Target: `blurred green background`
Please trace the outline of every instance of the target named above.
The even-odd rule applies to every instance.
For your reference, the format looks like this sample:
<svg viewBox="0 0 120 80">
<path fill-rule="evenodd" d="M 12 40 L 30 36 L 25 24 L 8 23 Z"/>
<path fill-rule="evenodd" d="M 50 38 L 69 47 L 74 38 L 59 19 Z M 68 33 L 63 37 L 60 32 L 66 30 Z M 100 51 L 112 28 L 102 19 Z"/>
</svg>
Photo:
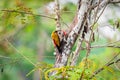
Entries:
<svg viewBox="0 0 120 80">
<path fill-rule="evenodd" d="M 54 50 L 54 49 L 51 38 L 51 32 L 56 29 L 55 28 L 56 24 L 54 20 L 49 18 L 43 17 L 36 14 L 43 14 L 54 18 L 56 16 L 53 14 L 49 14 L 49 11 L 45 6 L 53 0 L 0 0 L 0 49 L 0 80 L 39 80 L 41 75 L 40 74 L 38 70 L 40 69 L 36 69 L 34 65 L 36 65 L 46 67 L 45 64 L 50 64 L 51 66 L 55 63 L 54 62 L 55 59 L 53 54 Z M 105 48 L 95 48 L 91 50 L 91 53 L 89 57 L 91 61 L 95 63 L 95 66 L 93 71 L 99 68 L 110 60 L 114 55 L 120 51 L 119 49 Z M 63 29 L 67 29 L 67 27 L 63 22 L 70 24 L 72 21 L 76 12 L 77 8 L 77 6 L 71 3 L 67 3 L 62 9 L 61 12 L 61 16 L 63 20 L 61 21 Z M 106 70 L 100 73 L 97 78 L 100 80 L 120 80 L 119 76 L 120 72 L 113 66 L 111 66 L 113 72 L 110 72 L 110 70 Z M 92 45 L 100 45 L 104 44 L 108 42 L 106 39 L 99 39 L 92 43 Z M 85 55 L 85 51 L 83 50 L 78 61 L 78 64 L 81 60 Z M 14 10 L 19 12 L 11 12 L 8 10 Z M 33 72 L 29 72 L 33 70 L 35 70 Z M 27 77 L 26 75 L 29 73 L 30 73 Z M 3 11 L 6 10 L 8 11 Z M 25 14 L 28 13 L 30 14 Z"/>
</svg>

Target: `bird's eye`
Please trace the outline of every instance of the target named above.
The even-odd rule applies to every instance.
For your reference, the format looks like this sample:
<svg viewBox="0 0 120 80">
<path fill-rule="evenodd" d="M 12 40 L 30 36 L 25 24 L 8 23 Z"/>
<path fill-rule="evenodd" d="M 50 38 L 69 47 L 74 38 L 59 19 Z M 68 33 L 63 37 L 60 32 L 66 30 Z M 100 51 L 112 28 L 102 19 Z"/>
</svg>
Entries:
<svg viewBox="0 0 120 80">
<path fill-rule="evenodd" d="M 62 32 L 58 32 L 59 36 L 61 33 Z"/>
</svg>

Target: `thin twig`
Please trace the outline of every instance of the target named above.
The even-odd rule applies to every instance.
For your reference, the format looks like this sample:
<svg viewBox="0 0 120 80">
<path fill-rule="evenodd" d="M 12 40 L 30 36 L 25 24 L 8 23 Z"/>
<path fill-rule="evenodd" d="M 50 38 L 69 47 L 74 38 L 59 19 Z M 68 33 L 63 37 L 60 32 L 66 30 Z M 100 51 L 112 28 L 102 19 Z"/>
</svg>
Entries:
<svg viewBox="0 0 120 80">
<path fill-rule="evenodd" d="M 109 3 L 120 3 L 120 0 L 109 0 Z"/>
<path fill-rule="evenodd" d="M 90 46 L 90 48 L 100 48 L 107 47 L 116 48 L 120 48 L 120 46 L 112 45 L 118 42 L 120 42 L 120 40 L 116 41 L 113 42 L 109 43 L 108 43 L 104 45 L 98 45 Z M 83 50 L 87 48 L 83 47 L 80 49 Z"/>
<path fill-rule="evenodd" d="M 62 17 L 60 17 L 63 24 L 65 24 L 68 29 L 69 27 L 69 25 L 68 24 L 64 22 Z"/>
<path fill-rule="evenodd" d="M 97 46 L 93 46 L 89 47 L 92 49 L 93 48 L 101 48 L 105 47 L 116 48 L 120 48 L 120 46 L 110 45 L 95 45 Z M 82 46 L 81 50 L 85 50 L 86 48 L 85 47 L 83 48 Z"/>
<path fill-rule="evenodd" d="M 0 11 L 11 12 L 22 13 L 31 15 L 36 16 L 46 17 L 47 18 L 56 20 L 57 19 L 46 15 L 40 14 L 34 14 L 30 12 L 21 11 L 17 10 L 10 10 L 4 9 Z"/>
<path fill-rule="evenodd" d="M 71 13 L 75 14 L 75 11 L 61 11 L 61 13 Z"/>
<path fill-rule="evenodd" d="M 94 13 L 94 23 L 96 20 L 99 9 L 99 6 L 101 2 L 100 0 L 98 2 L 98 3 L 96 11 Z"/>
<path fill-rule="evenodd" d="M 87 68 L 88 61 L 88 57 L 90 53 L 91 49 L 90 48 L 90 42 L 87 42 L 86 40 L 87 53 L 86 51 L 85 62 L 84 68 L 80 77 L 80 80 L 82 80 L 82 79 L 84 75 L 84 73 Z"/>
<path fill-rule="evenodd" d="M 25 58 L 23 59 L 25 59 L 29 62 L 36 67 L 36 65 L 29 59 L 24 55 L 16 48 L 14 47 L 15 46 L 11 44 L 8 40 L 7 38 L 6 40 L 11 47 L 18 53 L 23 57 Z"/>
<path fill-rule="evenodd" d="M 120 3 L 120 0 L 108 0 L 107 3 L 107 4 L 111 4 Z M 96 8 L 99 4 L 99 1 L 97 2 L 91 6 L 92 9 Z M 107 1 L 105 0 L 100 0 L 103 1 Z M 102 8 L 102 7 L 101 6 L 101 8 Z"/>
<path fill-rule="evenodd" d="M 114 43 L 120 42 L 120 40 L 118 40 L 116 41 L 105 44 L 107 45 L 116 44 Z"/>
<path fill-rule="evenodd" d="M 107 65 L 107 67 L 115 63 L 118 63 L 120 60 L 120 59 L 116 60 L 115 62 L 111 62 L 105 66 L 101 68 L 94 72 L 94 74 L 88 79 L 91 79 L 97 75 L 99 73 L 104 70 Z"/>
<path fill-rule="evenodd" d="M 105 69 L 105 67 L 107 67 L 111 65 L 120 61 L 120 59 L 115 60 L 117 61 L 113 61 L 119 54 L 120 56 L 120 53 L 117 53 L 113 58 L 102 67 L 97 70 L 91 75 L 89 79 L 92 79 L 94 77 L 99 73 Z M 112 61 L 114 62 L 111 62 Z"/>
<path fill-rule="evenodd" d="M 79 41 L 76 49 L 73 55 L 71 62 L 70 66 L 71 64 L 71 66 L 75 66 L 77 62 L 78 56 L 79 58 L 80 51 L 82 47 L 82 45 L 83 39 L 79 39 Z"/>
<path fill-rule="evenodd" d="M 96 24 L 100 17 L 103 13 L 107 5 L 108 4 L 106 4 L 103 9 L 99 15 L 90 27 L 93 28 L 94 25 Z"/>
</svg>

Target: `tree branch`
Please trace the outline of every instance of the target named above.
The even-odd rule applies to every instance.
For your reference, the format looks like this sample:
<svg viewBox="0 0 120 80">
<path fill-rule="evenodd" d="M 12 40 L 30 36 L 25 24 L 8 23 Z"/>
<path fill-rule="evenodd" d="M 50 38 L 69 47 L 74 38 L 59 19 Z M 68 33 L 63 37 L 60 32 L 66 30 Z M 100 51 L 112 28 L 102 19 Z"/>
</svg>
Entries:
<svg viewBox="0 0 120 80">
<path fill-rule="evenodd" d="M 120 0 L 110 0 L 109 3 L 120 3 Z"/>
<path fill-rule="evenodd" d="M 89 47 L 92 48 L 100 48 L 107 47 L 116 48 L 120 48 L 120 46 L 110 45 L 96 45 L 94 46 Z M 81 50 L 87 49 L 85 47 L 83 48 L 82 46 Z"/>
<path fill-rule="evenodd" d="M 120 42 L 120 40 L 116 41 L 113 42 L 109 43 L 108 43 L 104 45 L 96 45 L 89 47 L 92 48 L 100 48 L 107 47 L 116 48 L 120 48 L 120 46 L 112 45 L 118 42 Z M 87 48 L 83 47 L 80 49 L 83 50 Z"/>
<path fill-rule="evenodd" d="M 105 6 L 103 5 L 109 4 L 120 3 L 120 0 L 96 0 L 98 1 L 94 0 L 94 2 L 92 6 L 91 7 L 92 9 L 96 8 L 99 4 L 100 1 L 100 8 L 98 9 L 103 9 L 101 8 Z"/>
<path fill-rule="evenodd" d="M 55 0 L 55 6 L 56 18 L 56 30 L 61 30 L 60 17 L 60 10 L 59 1 L 57 0 Z"/>
<path fill-rule="evenodd" d="M 39 16 L 44 17 L 55 20 L 57 19 L 46 15 L 40 14 L 34 14 L 30 12 L 21 11 L 17 10 L 12 10 L 4 9 L 0 11 L 11 12 L 22 13 L 31 15 L 35 16 Z"/>
<path fill-rule="evenodd" d="M 88 79 L 91 79 L 97 75 L 99 73 L 105 69 L 105 67 L 107 67 L 115 63 L 118 63 L 120 60 L 120 59 L 115 60 L 117 61 L 111 62 L 109 63 L 104 66 L 93 73 L 93 75 Z"/>
<path fill-rule="evenodd" d="M 67 62 L 68 57 L 69 53 L 70 55 L 71 49 L 73 46 L 77 38 L 79 33 L 82 32 L 82 31 L 84 27 L 84 23 L 86 19 L 86 14 L 89 8 L 88 6 L 89 0 L 82 0 L 81 8 L 80 9 L 78 13 L 78 24 L 76 24 L 76 25 L 72 30 L 68 36 L 67 41 L 67 42 L 64 47 L 64 49 L 62 53 L 61 61 L 55 64 L 57 66 L 55 67 L 60 67 L 65 66 Z"/>
<path fill-rule="evenodd" d="M 91 79 L 97 75 L 99 73 L 105 69 L 105 67 L 107 67 L 111 65 L 120 61 L 120 59 L 115 60 L 117 61 L 113 61 L 119 54 L 120 56 L 120 53 L 117 53 L 111 60 L 102 67 L 94 72 L 90 77 L 89 79 Z M 111 62 L 112 61 L 114 62 Z"/>
<path fill-rule="evenodd" d="M 68 35 L 67 38 L 65 45 L 63 46 L 64 48 L 62 52 L 62 56 L 60 56 L 59 61 L 55 61 L 55 68 L 60 68 L 58 67 L 66 66 L 67 64 L 68 59 L 69 55 L 71 52 L 71 50 L 76 41 L 79 35 L 81 39 L 81 37 L 84 32 L 84 29 L 87 22 L 91 32 L 90 33 L 89 40 L 86 40 L 86 48 L 84 49 L 87 49 L 86 56 L 86 63 L 85 63 L 87 66 L 87 60 L 88 56 L 90 53 L 90 49 L 92 48 L 90 44 L 92 38 L 93 30 L 92 32 L 93 28 L 90 28 L 94 26 L 90 26 L 91 24 L 93 25 L 94 23 L 93 24 L 92 23 L 90 24 L 88 20 L 89 19 L 89 15 L 91 15 L 90 13 L 93 9 L 91 7 L 93 4 L 90 2 L 94 0 L 80 0 L 79 6 L 80 5 L 78 9 L 78 13 L 76 15 L 74 20 L 73 21 L 72 25 L 71 25 L 69 30 L 70 30 Z M 82 48 L 81 46 L 82 42 L 83 41 L 80 41 L 75 52 L 73 53 L 75 53 L 73 57 L 72 55 L 72 58 L 71 65 L 75 65 L 80 51 Z M 103 12 L 108 3 L 109 0 L 101 0 L 100 4 L 99 2 L 99 7 L 96 9 L 98 9 L 97 13 L 103 8 L 104 8 L 100 14 L 98 18 L 96 18 L 95 22 L 97 22 L 97 21 Z M 84 67 L 85 69 L 83 70 L 83 74 L 84 76 L 84 72 L 86 68 Z M 81 74 L 81 78 L 82 80 L 82 76 Z"/>
<path fill-rule="evenodd" d="M 76 49 L 74 53 L 73 52 L 73 56 L 71 60 L 71 66 L 75 66 L 77 62 L 78 56 L 79 58 L 80 51 L 82 47 L 82 45 L 83 39 L 79 39 L 79 41 Z"/>
</svg>

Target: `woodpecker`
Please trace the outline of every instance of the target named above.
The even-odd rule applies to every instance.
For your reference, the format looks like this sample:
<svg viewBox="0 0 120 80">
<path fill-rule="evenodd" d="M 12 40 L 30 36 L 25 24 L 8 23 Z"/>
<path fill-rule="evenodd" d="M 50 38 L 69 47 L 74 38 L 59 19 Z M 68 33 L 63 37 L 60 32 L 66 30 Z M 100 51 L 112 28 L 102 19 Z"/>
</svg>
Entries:
<svg viewBox="0 0 120 80">
<path fill-rule="evenodd" d="M 60 54 L 61 52 L 62 54 L 63 46 L 65 43 L 65 38 L 66 40 L 65 36 L 66 38 L 66 33 L 64 31 L 60 30 L 55 30 L 57 31 L 53 31 L 51 35 L 52 41 L 53 39 L 54 48 L 55 46 L 58 50 Z"/>
</svg>

